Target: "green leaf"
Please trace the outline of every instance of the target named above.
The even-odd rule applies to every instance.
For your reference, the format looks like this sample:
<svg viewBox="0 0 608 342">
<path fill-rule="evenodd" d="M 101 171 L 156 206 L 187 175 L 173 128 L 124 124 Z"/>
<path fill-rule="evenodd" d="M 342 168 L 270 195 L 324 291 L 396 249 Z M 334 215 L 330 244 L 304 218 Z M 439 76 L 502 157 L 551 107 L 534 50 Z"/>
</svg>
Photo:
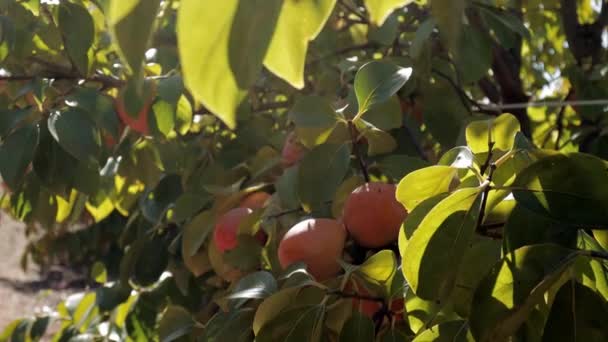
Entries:
<svg viewBox="0 0 608 342">
<path fill-rule="evenodd" d="M 391 46 L 395 41 L 399 33 L 399 16 L 397 12 L 387 17 L 383 24 L 379 26 L 368 26 L 368 40 L 385 46 Z"/>
<path fill-rule="evenodd" d="M 557 221 L 552 220 L 529 210 L 520 204 L 516 204 L 504 225 L 503 248 L 505 252 L 511 252 L 521 247 L 528 245 L 547 243 L 555 243 L 564 246 L 576 247 L 577 231 Z"/>
<path fill-rule="evenodd" d="M 237 299 L 241 300 L 234 306 L 239 307 L 245 303 L 247 299 L 263 299 L 272 295 L 279 289 L 276 281 L 272 274 L 266 271 L 259 271 L 249 274 L 241 279 L 240 279 L 230 295 L 226 298 L 231 299 Z"/>
<path fill-rule="evenodd" d="M 262 327 L 273 320 L 280 315 L 280 313 L 294 301 L 296 296 L 296 292 L 299 290 L 298 287 L 291 287 L 289 288 L 284 288 L 268 297 L 258 306 L 254 319 L 252 327 L 255 334 L 257 335 Z"/>
<path fill-rule="evenodd" d="M 444 299 L 453 289 L 458 272 L 470 241 L 474 234 L 480 209 L 483 187 L 462 189 L 455 192 L 437 204 L 422 221 L 409 241 L 402 256 L 403 260 L 402 269 L 405 277 L 415 294 L 424 299 Z"/>
<path fill-rule="evenodd" d="M 405 315 L 410 328 L 413 332 L 417 334 L 429 327 L 446 322 L 458 319 L 458 316 L 451 307 L 452 303 L 448 301 L 439 302 L 434 300 L 425 300 L 417 296 L 412 291 L 408 291 L 406 294 L 404 303 Z"/>
<path fill-rule="evenodd" d="M 176 200 L 175 204 L 172 209 L 171 221 L 175 222 L 181 222 L 192 218 L 204 208 L 212 202 L 211 196 L 205 193 L 197 192 L 185 192 Z"/>
<path fill-rule="evenodd" d="M 575 281 L 571 281 L 563 285 L 557 294 L 552 305 L 550 314 L 544 329 L 543 341 L 604 341 L 608 340 L 608 331 L 605 327 L 604 318 L 608 316 L 608 305 L 606 301 L 600 297 L 592 290 Z"/>
<path fill-rule="evenodd" d="M 360 68 L 355 77 L 354 86 L 360 114 L 367 112 L 373 106 L 384 102 L 390 99 L 408 80 L 412 72 L 412 68 L 403 68 L 389 62 L 383 61 L 371 61 Z"/>
<path fill-rule="evenodd" d="M 474 160 L 474 156 L 470 148 L 466 147 L 455 147 L 444 154 L 439 160 L 438 165 L 444 165 L 456 168 L 467 169 L 473 167 Z"/>
<path fill-rule="evenodd" d="M 159 80 L 158 85 L 158 94 L 161 99 L 171 104 L 176 104 L 181 97 L 184 89 L 183 80 L 179 75 L 174 75 L 169 77 Z"/>
<path fill-rule="evenodd" d="M 516 38 L 518 35 L 526 39 L 530 39 L 530 31 L 527 29 L 522 20 L 512 13 L 507 10 L 501 10 L 501 9 L 476 3 L 477 8 L 478 8 L 482 18 L 484 18 L 488 25 L 494 32 L 500 43 L 506 48 L 513 48 L 517 42 Z"/>
<path fill-rule="evenodd" d="M 369 257 L 357 270 L 356 273 L 362 276 L 372 282 L 383 285 L 389 285 L 396 272 L 398 265 L 396 257 L 393 251 L 389 250 L 383 250 Z"/>
<path fill-rule="evenodd" d="M 417 30 L 414 38 L 410 47 L 410 55 L 416 60 L 422 56 L 424 45 L 428 43 L 435 27 L 435 22 L 432 17 L 423 21 L 420 25 Z"/>
<path fill-rule="evenodd" d="M 449 195 L 448 193 L 442 193 L 426 199 L 416 206 L 416 208 L 409 212 L 404 222 L 400 233 L 399 246 L 400 254 L 403 255 L 408 242 L 422 221 L 435 206 Z"/>
<path fill-rule="evenodd" d="M 421 94 L 424 99 L 424 106 L 423 117 L 424 123 L 427 127 L 430 134 L 441 144 L 444 149 L 454 147 L 460 137 L 464 123 L 469 119 L 470 113 L 463 103 L 462 99 L 458 93 L 449 82 L 440 77 L 436 77 L 434 83 L 425 82 L 420 85 Z"/>
<path fill-rule="evenodd" d="M 400 180 L 406 175 L 412 172 L 426 167 L 431 166 L 430 163 L 422 159 L 415 157 L 411 157 L 406 155 L 396 154 L 391 154 L 382 158 L 378 163 L 379 167 L 385 175 L 395 180 Z"/>
<path fill-rule="evenodd" d="M 244 308 L 237 311 L 226 312 L 218 312 L 207 324 L 204 333 L 200 340 L 204 342 L 221 342 L 225 341 L 244 342 L 252 341 L 251 330 L 252 323 L 254 316 L 254 310 L 250 308 Z"/>
<path fill-rule="evenodd" d="M 397 147 L 397 143 L 395 139 L 389 134 L 377 128 L 368 122 L 362 119 L 360 119 L 355 122 L 356 127 L 360 132 L 367 140 L 368 148 L 368 156 L 374 156 L 380 154 L 386 154 L 391 152 Z"/>
<path fill-rule="evenodd" d="M 85 332 L 89 327 L 89 326 L 99 314 L 99 310 L 96 304 L 96 293 L 86 293 L 79 302 L 74 311 L 72 315 L 74 323 L 73 324 L 75 328 Z"/>
<path fill-rule="evenodd" d="M 190 103 L 185 96 L 182 95 L 177 102 L 177 106 L 175 122 L 175 129 L 178 133 L 183 135 L 187 133 L 190 129 L 192 125 L 193 117 L 193 112 L 192 107 Z"/>
<path fill-rule="evenodd" d="M 167 267 L 169 259 L 168 244 L 161 236 L 155 236 L 152 238 L 148 238 L 144 237 L 137 241 L 138 246 L 132 246 L 136 251 L 136 259 L 132 273 L 131 279 L 136 285 L 145 287 L 150 286 L 157 282 Z"/>
<path fill-rule="evenodd" d="M 299 170 L 299 166 L 296 165 L 285 170 L 284 172 L 275 184 L 279 198 L 285 207 L 290 208 L 298 207 L 300 204 L 298 197 L 298 186 Z"/>
<path fill-rule="evenodd" d="M 473 342 L 475 341 L 471 335 L 467 326 L 467 321 L 458 320 L 456 321 L 452 321 L 439 324 L 428 329 L 420 333 L 412 342 L 424 342 L 428 341 L 441 342 Z"/>
<path fill-rule="evenodd" d="M 374 322 L 370 318 L 355 310 L 352 312 L 352 316 L 348 319 L 344 325 L 340 334 L 340 342 L 366 342 L 374 340 L 375 332 Z"/>
<path fill-rule="evenodd" d="M 515 136 L 520 129 L 520 124 L 516 117 L 511 114 L 506 113 L 494 118 L 487 120 L 474 121 L 469 124 L 466 129 L 466 139 L 468 145 L 474 153 L 483 153 L 489 151 L 489 142 L 493 143 L 493 149 L 497 149 L 503 151 L 507 151 L 512 148 L 515 140 Z"/>
<path fill-rule="evenodd" d="M 39 137 L 39 125 L 25 125 L 17 130 L 6 138 L 0 148 L 0 173 L 4 181 L 13 190 L 17 189 L 24 179 L 28 167 L 33 160 L 38 143 Z"/>
<path fill-rule="evenodd" d="M 407 331 L 410 330 L 403 327 L 395 326 L 390 329 L 386 330 L 382 335 L 382 340 L 381 338 L 380 342 L 399 342 L 411 339 L 411 332 Z"/>
<path fill-rule="evenodd" d="M 466 6 L 466 0 L 431 0 L 431 13 L 435 19 L 439 28 L 441 36 L 446 44 L 452 51 L 456 51 L 456 47 L 461 37 L 462 29 L 462 20 Z"/>
<path fill-rule="evenodd" d="M 295 87 L 301 90 L 304 86 L 304 70 L 309 41 L 314 39 L 321 31 L 333 10 L 336 0 L 317 0 L 313 2 L 305 1 L 288 0 L 283 2 L 277 24 L 267 53 L 264 59 L 264 64 L 269 70 Z"/>
<path fill-rule="evenodd" d="M 580 253 L 576 251 L 552 244 L 543 244 L 523 247 L 505 256 L 480 283 L 475 293 L 471 307 L 470 324 L 471 331 L 478 341 L 490 341 L 503 340 L 513 335 L 528 318 L 537 305 L 545 302 L 545 293 L 553 287 L 558 286 L 565 281 L 564 276 L 571 268 Z"/>
<path fill-rule="evenodd" d="M 189 222 L 185 226 L 183 229 L 182 248 L 182 252 L 186 256 L 193 256 L 197 253 L 209 234 L 213 231 L 215 223 L 215 216 L 212 210 L 208 210 L 202 212 L 196 216 Z"/>
<path fill-rule="evenodd" d="M 15 45 L 16 33 L 15 25 L 10 17 L 4 16 L 0 16 L 0 33 L 1 31 L 0 40 L 0 62 L 2 62 L 9 56 Z"/>
<path fill-rule="evenodd" d="M 97 283 L 104 284 L 107 280 L 107 271 L 105 266 L 104 263 L 98 261 L 94 263 L 92 268 L 91 271 L 91 278 L 93 278 Z"/>
<path fill-rule="evenodd" d="M 397 200 L 404 205 L 407 210 L 411 211 L 421 202 L 429 198 L 439 194 L 448 192 L 453 179 L 457 176 L 458 169 L 448 166 L 439 165 L 432 166 L 414 171 L 406 175 L 399 183 L 397 187 L 396 196 Z"/>
<path fill-rule="evenodd" d="M 298 178 L 297 182 L 299 199 L 303 207 L 307 210 L 320 207 L 325 202 L 332 199 L 336 191 L 346 174 L 349 168 L 350 158 L 350 152 L 347 145 L 322 144 L 316 147 L 308 153 L 305 156 L 301 161 L 298 170 Z"/>
<path fill-rule="evenodd" d="M 248 87 L 256 80 L 262 68 L 262 63 L 268 49 L 278 18 L 281 5 L 280 0 L 262 1 L 245 1 L 231 0 L 218 2 L 212 1 L 185 0 L 180 3 L 177 23 L 178 43 L 185 84 L 191 91 L 195 98 L 201 102 L 231 128 L 235 128 L 237 110 L 246 96 Z M 281 57 L 285 58 L 285 51 L 281 51 Z"/>
<path fill-rule="evenodd" d="M 365 121 L 366 121 L 379 129 L 385 131 L 401 127 L 403 123 L 403 115 L 400 102 L 398 96 L 394 95 L 387 101 L 374 106 L 365 114 Z"/>
<path fill-rule="evenodd" d="M 176 340 L 190 332 L 194 325 L 194 321 L 192 318 L 191 314 L 182 307 L 173 305 L 167 307 L 161 317 L 158 329 L 159 338 L 161 342 L 170 342 Z"/>
<path fill-rule="evenodd" d="M 604 249 L 608 250 L 608 230 L 595 230 L 594 229 L 593 234 L 594 237 L 597 241 Z"/>
<path fill-rule="evenodd" d="M 159 9 L 160 4 L 160 0 L 110 0 L 108 16 L 109 25 L 119 49 L 121 56 L 126 64 L 134 74 L 138 74 L 141 68 L 143 59 L 153 30 L 153 26 Z"/>
<path fill-rule="evenodd" d="M 92 165 L 98 165 L 98 160 L 101 149 L 101 140 L 99 131 L 92 120 L 82 110 L 75 108 L 71 108 L 61 112 L 53 112 L 48 119 L 48 126 L 50 132 L 59 145 L 77 159 L 85 163 Z"/>
<path fill-rule="evenodd" d="M 469 315 L 474 292 L 480 282 L 483 278 L 501 258 L 501 246 L 500 241 L 487 238 L 480 238 L 479 241 L 472 242 L 465 254 L 462 263 L 464 265 L 457 276 L 456 285 L 452 294 L 454 310 L 462 317 L 468 317 Z"/>
<path fill-rule="evenodd" d="M 163 219 L 167 211 L 175 202 L 183 192 L 181 181 L 181 177 L 174 175 L 168 175 L 163 177 L 155 188 L 147 190 L 140 199 L 140 206 L 143 216 L 152 223 L 156 223 L 162 219 Z"/>
<path fill-rule="evenodd" d="M 0 136 L 4 139 L 6 135 L 10 133 L 16 126 L 20 122 L 30 115 L 33 109 L 27 108 L 25 109 L 20 109 L 0 110 Z"/>
<path fill-rule="evenodd" d="M 68 2 L 62 2 L 59 7 L 58 12 L 58 25 L 65 44 L 65 48 L 70 58 L 82 76 L 87 75 L 89 62 L 88 55 L 88 51 L 94 41 L 95 29 L 93 19 L 89 13 L 89 11 L 82 6 Z"/>
<path fill-rule="evenodd" d="M 326 310 L 325 305 L 307 305 L 288 310 L 283 313 L 261 329 L 256 337 L 256 341 L 261 342 L 283 341 L 284 342 L 321 342 Z"/>
<path fill-rule="evenodd" d="M 162 100 L 157 100 L 152 107 L 153 115 L 152 117 L 156 127 L 155 127 L 163 136 L 167 137 L 173 129 L 175 125 L 176 115 L 176 106 Z"/>
<path fill-rule="evenodd" d="M 235 267 L 243 271 L 251 271 L 259 268 L 260 264 L 260 259 L 262 255 L 262 247 L 258 239 L 251 235 L 238 234 L 237 239 L 237 248 L 232 249 L 224 252 L 223 259 L 228 265 Z"/>
<path fill-rule="evenodd" d="M 369 14 L 371 22 L 377 26 L 381 26 L 391 13 L 396 9 L 404 6 L 413 1 L 411 0 L 365 0 L 364 2 Z"/>
<path fill-rule="evenodd" d="M 288 114 L 291 121 L 294 122 L 296 133 L 302 143 L 308 148 L 312 148 L 317 145 L 324 143 L 332 132 L 338 121 L 338 117 L 328 100 L 319 96 L 304 96 L 297 100 L 295 104 Z"/>
<path fill-rule="evenodd" d="M 560 154 L 547 157 L 539 160 L 522 171 L 517 177 L 513 185 L 513 193 L 518 203 L 530 210 L 554 220 L 580 227 L 588 227 L 608 229 L 608 175 L 606 162 L 593 156 L 579 153 L 565 155 Z"/>
<path fill-rule="evenodd" d="M 492 42 L 487 34 L 471 26 L 468 25 L 463 28 L 463 35 L 460 40 L 459 47 L 455 62 L 461 75 L 461 79 L 464 84 L 470 84 L 477 81 L 486 75 L 491 66 L 493 60 L 492 53 Z"/>
</svg>

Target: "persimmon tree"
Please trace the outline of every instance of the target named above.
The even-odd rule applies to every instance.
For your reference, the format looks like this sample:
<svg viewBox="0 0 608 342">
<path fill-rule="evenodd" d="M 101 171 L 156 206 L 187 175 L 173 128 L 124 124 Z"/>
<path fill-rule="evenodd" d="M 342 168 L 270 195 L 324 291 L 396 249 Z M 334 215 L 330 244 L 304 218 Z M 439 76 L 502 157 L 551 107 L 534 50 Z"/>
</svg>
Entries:
<svg viewBox="0 0 608 342">
<path fill-rule="evenodd" d="M 31 261 L 44 267 L 58 263 L 89 270 L 92 287 L 67 298 L 51 312 L 15 320 L 4 331 L 1 340 L 27 341 L 52 333 L 56 340 L 169 341 L 501 341 L 608 340 L 608 197 L 607 42 L 608 5 L 606 1 L 330 0 L 60 0 L 0 0 L 0 173 L 4 182 L 3 209 L 26 224 L 30 242 L 23 254 L 23 268 Z"/>
</svg>

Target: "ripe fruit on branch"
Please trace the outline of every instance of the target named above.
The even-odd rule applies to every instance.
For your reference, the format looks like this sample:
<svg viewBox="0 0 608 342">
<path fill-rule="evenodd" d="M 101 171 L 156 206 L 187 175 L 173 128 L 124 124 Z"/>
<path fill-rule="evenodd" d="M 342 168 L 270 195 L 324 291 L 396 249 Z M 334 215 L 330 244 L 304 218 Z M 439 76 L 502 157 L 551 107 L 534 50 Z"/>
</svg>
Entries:
<svg viewBox="0 0 608 342">
<path fill-rule="evenodd" d="M 102 136 L 104 143 L 104 145 L 108 148 L 112 148 L 117 144 L 125 129 L 125 125 L 121 122 L 119 125 L 118 136 L 118 138 L 114 137 L 113 135 L 106 131 L 104 131 Z"/>
<path fill-rule="evenodd" d="M 374 299 L 352 298 L 353 309 L 358 311 L 365 315 L 371 319 L 382 309 L 382 302 Z M 403 298 L 397 298 L 392 300 L 391 301 L 388 310 L 398 319 L 402 318 L 402 314 L 404 309 L 404 302 Z M 357 284 L 357 286 L 353 286 L 354 281 L 347 283 L 345 290 L 349 295 L 353 293 L 362 297 L 374 297 L 363 287 Z"/>
<path fill-rule="evenodd" d="M 311 274 L 318 280 L 324 280 L 332 277 L 336 275 L 340 272 L 341 268 L 338 262 L 342 255 L 346 238 L 346 232 L 342 223 L 336 220 L 320 218 L 322 219 L 308 219 L 298 223 L 289 229 L 279 244 L 278 255 L 281 266 L 285 268 L 294 263 L 299 262 L 303 262 L 307 264 L 307 270 Z"/>
<path fill-rule="evenodd" d="M 305 148 L 302 144 L 298 142 L 295 132 L 290 132 L 287 137 L 282 151 L 282 160 L 281 158 L 282 166 L 285 168 L 291 167 L 300 161 L 305 153 Z"/>
<path fill-rule="evenodd" d="M 367 183 L 357 188 L 350 194 L 345 203 L 343 211 L 343 220 L 349 233 L 357 243 L 364 247 L 371 248 L 381 247 L 396 240 L 397 240 L 401 224 L 407 216 L 407 210 L 395 199 L 396 186 L 392 184 L 380 183 Z"/>
<path fill-rule="evenodd" d="M 239 227 L 243 220 L 253 212 L 250 208 L 234 208 L 220 217 L 216 223 L 214 231 L 214 241 L 219 251 L 223 253 L 224 252 L 236 248 L 238 244 L 238 233 Z M 263 245 L 266 241 L 266 234 L 260 230 L 255 237 Z"/>
<path fill-rule="evenodd" d="M 263 208 L 266 202 L 271 196 L 271 195 L 265 192 L 261 191 L 257 191 L 250 194 L 245 197 L 240 203 L 239 207 L 244 208 L 256 209 Z"/>
<path fill-rule="evenodd" d="M 145 135 L 149 134 L 149 119 L 150 111 L 155 95 L 155 87 L 154 83 L 144 83 L 143 90 L 143 94 L 139 95 L 131 84 L 121 90 L 115 101 L 115 107 L 118 114 L 123 123 L 135 131 Z"/>
<path fill-rule="evenodd" d="M 353 310 L 357 310 L 371 319 L 373 319 L 374 315 L 382 308 L 382 303 L 379 301 L 369 299 L 353 298 L 352 303 Z M 347 283 L 345 288 L 345 292 L 351 294 L 355 294 L 364 297 L 371 297 L 370 293 L 363 287 L 359 285 L 353 280 L 352 280 Z"/>
</svg>

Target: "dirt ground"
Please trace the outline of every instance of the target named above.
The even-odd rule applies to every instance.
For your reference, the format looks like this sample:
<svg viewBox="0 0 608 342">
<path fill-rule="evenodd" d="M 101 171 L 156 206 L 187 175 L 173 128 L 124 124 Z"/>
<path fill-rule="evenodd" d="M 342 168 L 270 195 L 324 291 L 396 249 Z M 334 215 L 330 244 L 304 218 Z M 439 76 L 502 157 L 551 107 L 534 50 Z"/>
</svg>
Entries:
<svg viewBox="0 0 608 342">
<path fill-rule="evenodd" d="M 40 277 L 36 269 L 33 268 L 24 273 L 20 266 L 20 259 L 26 244 L 23 225 L 14 221 L 4 213 L 0 211 L 0 333 L 14 319 L 33 315 L 45 307 L 54 308 L 70 291 L 60 291 L 45 289 L 45 282 Z"/>
</svg>

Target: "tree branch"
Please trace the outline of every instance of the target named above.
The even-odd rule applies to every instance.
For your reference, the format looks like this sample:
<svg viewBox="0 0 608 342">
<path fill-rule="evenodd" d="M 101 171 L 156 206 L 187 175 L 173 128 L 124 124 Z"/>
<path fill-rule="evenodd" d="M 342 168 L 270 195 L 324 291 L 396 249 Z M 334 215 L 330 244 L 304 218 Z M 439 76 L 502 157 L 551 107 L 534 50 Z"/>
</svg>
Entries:
<svg viewBox="0 0 608 342">
<path fill-rule="evenodd" d="M 566 105 L 563 105 L 560 109 L 557 116 L 556 128 L 557 130 L 557 137 L 555 143 L 555 149 L 558 150 L 560 145 L 560 141 L 563 133 L 564 123 L 563 124 L 564 119 L 564 115 L 566 107 Z M 564 100 L 564 101 L 568 100 L 571 96 L 574 90 L 570 89 Z"/>
<path fill-rule="evenodd" d="M 50 75 L 24 75 L 4 76 L 0 76 L 0 80 L 9 81 L 28 81 L 39 78 L 47 79 L 64 80 L 83 80 L 87 82 L 92 82 L 101 83 L 104 87 L 117 88 L 121 87 L 126 83 L 119 79 L 109 76 L 105 75 L 97 74 L 87 77 L 82 77 L 78 75 L 66 75 L 60 74 L 54 75 Z"/>
<path fill-rule="evenodd" d="M 338 0 L 338 1 L 343 8 L 344 8 L 350 13 L 356 16 L 362 21 L 367 24 L 369 24 L 369 20 L 355 8 L 353 8 L 344 0 Z"/>
<path fill-rule="evenodd" d="M 362 173 L 364 177 L 365 182 L 368 183 L 370 182 L 370 178 L 365 161 L 364 161 L 359 149 L 359 145 L 357 139 L 357 131 L 352 121 L 350 119 L 348 122 L 348 128 L 350 133 L 353 152 L 357 160 Z"/>
</svg>

